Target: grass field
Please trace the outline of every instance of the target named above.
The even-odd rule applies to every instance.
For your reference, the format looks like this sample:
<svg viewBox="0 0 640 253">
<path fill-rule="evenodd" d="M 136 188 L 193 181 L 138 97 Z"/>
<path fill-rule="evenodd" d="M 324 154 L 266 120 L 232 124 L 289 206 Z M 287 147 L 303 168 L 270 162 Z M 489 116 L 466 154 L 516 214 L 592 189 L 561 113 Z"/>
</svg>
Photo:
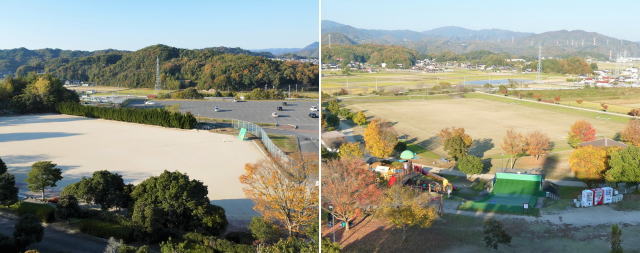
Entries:
<svg viewBox="0 0 640 253">
<path fill-rule="evenodd" d="M 624 128 L 630 118 L 554 106 L 549 104 L 543 104 L 476 93 L 470 93 L 461 98 L 414 100 L 403 100 L 397 101 L 385 100 L 385 103 L 361 101 L 357 102 L 346 100 L 347 107 L 354 111 L 363 111 L 369 116 L 392 122 L 397 131 L 401 134 L 407 134 L 412 144 L 418 145 L 425 150 L 417 149 L 423 153 L 430 151 L 442 157 L 447 156 L 440 146 L 437 134 L 441 129 L 449 127 L 463 127 L 476 143 L 470 150 L 472 154 L 492 159 L 493 167 L 504 167 L 506 157 L 500 147 L 503 137 L 508 129 L 514 129 L 520 132 L 525 133 L 537 130 L 547 134 L 553 142 L 553 154 L 545 159 L 536 160 L 531 158 L 522 158 L 517 166 L 522 168 L 531 167 L 544 167 L 553 178 L 566 177 L 569 173 L 566 159 L 570 153 L 571 149 L 567 143 L 567 134 L 570 127 L 576 120 L 585 120 L 591 123 L 597 130 L 597 136 L 610 138 Z M 420 157 L 427 160 L 433 159 L 433 153 Z"/>
<path fill-rule="evenodd" d="M 590 109 L 601 110 L 601 103 L 604 103 L 608 105 L 608 111 L 618 113 L 627 114 L 631 109 L 640 108 L 640 88 L 587 88 L 585 89 L 563 90 L 545 90 L 535 91 L 532 93 L 541 95 L 543 99 L 550 100 L 557 96 L 561 97 L 560 104 L 567 105 Z M 576 101 L 580 99 L 584 101 L 581 104 Z"/>
<path fill-rule="evenodd" d="M 414 71 L 390 71 L 371 73 L 366 73 L 356 72 L 348 75 L 344 75 L 336 71 L 328 71 L 323 73 L 322 82 L 322 91 L 328 93 L 333 93 L 343 88 L 348 90 L 352 94 L 373 92 L 376 88 L 376 83 L 379 89 L 392 89 L 396 88 L 403 89 L 429 88 L 442 82 L 457 84 L 467 81 L 509 79 L 523 79 L 532 80 L 536 78 L 536 73 L 530 73 L 526 74 L 518 73 L 498 73 L 470 70 L 462 69 L 458 69 L 452 72 L 430 73 L 426 73 Z M 560 75 L 550 74 L 542 74 L 543 81 L 565 81 L 564 77 Z"/>
<path fill-rule="evenodd" d="M 274 144 L 284 152 L 288 154 L 290 153 L 294 153 L 299 152 L 299 149 L 297 137 L 293 135 L 283 135 L 269 134 L 269 136 L 273 143 Z"/>
</svg>

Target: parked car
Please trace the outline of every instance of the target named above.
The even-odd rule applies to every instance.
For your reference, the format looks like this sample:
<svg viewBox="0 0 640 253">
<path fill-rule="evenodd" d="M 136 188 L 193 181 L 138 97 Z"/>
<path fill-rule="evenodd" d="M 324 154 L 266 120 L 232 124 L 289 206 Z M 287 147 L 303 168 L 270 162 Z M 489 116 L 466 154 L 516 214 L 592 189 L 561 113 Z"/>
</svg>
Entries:
<svg viewBox="0 0 640 253">
<path fill-rule="evenodd" d="M 214 109 L 215 112 L 219 112 L 219 110 L 220 110 L 218 106 L 215 106 Z"/>
<path fill-rule="evenodd" d="M 318 107 L 316 106 L 312 106 L 310 109 L 310 111 L 315 112 L 319 111 Z"/>
<path fill-rule="evenodd" d="M 275 118 L 279 117 L 278 113 L 276 112 L 274 112 L 270 115 Z"/>
<path fill-rule="evenodd" d="M 283 107 L 281 106 L 279 106 L 275 109 L 277 109 L 277 111 L 283 111 Z"/>
<path fill-rule="evenodd" d="M 319 117 L 317 113 L 315 112 L 310 112 L 308 115 L 309 117 L 314 118 L 318 118 Z"/>
<path fill-rule="evenodd" d="M 155 102 L 151 101 L 147 101 L 143 104 L 148 105 L 155 105 Z"/>
<path fill-rule="evenodd" d="M 285 101 L 283 102 L 282 103 L 283 106 L 287 106 L 287 102 Z"/>
</svg>

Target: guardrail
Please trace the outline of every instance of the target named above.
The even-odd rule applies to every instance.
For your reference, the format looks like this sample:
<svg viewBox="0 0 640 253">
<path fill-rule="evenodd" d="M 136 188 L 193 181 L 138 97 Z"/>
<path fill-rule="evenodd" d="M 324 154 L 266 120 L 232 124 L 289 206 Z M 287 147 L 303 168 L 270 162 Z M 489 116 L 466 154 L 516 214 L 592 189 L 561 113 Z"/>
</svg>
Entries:
<svg viewBox="0 0 640 253">
<path fill-rule="evenodd" d="M 274 158 L 286 161 L 290 158 L 283 151 L 274 144 L 266 132 L 263 128 L 254 123 L 240 120 L 233 119 L 232 124 L 234 129 L 239 129 L 244 128 L 250 133 L 261 139 L 262 142 L 265 147 Z"/>
</svg>

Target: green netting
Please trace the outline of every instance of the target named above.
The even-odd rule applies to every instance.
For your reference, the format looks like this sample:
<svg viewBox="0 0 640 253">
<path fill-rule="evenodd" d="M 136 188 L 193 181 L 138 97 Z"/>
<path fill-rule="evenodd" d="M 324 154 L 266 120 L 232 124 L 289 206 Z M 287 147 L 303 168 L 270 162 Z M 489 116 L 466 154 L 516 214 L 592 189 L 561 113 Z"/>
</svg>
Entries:
<svg viewBox="0 0 640 253">
<path fill-rule="evenodd" d="M 541 182 L 542 180 L 542 176 L 540 175 L 525 174 L 509 173 L 496 173 L 495 178 L 498 179 L 510 179 L 515 180 L 534 181 Z"/>
<path fill-rule="evenodd" d="M 492 193 L 496 195 L 521 195 L 538 196 L 542 196 L 540 181 L 517 180 L 507 179 L 496 179 L 493 188 Z"/>
<path fill-rule="evenodd" d="M 477 211 L 498 213 L 519 214 L 539 216 L 540 211 L 538 208 L 534 208 L 535 205 L 529 205 L 529 209 L 525 210 L 522 204 L 518 205 L 496 204 L 486 202 L 466 201 L 459 206 L 458 209 L 462 210 Z"/>
</svg>

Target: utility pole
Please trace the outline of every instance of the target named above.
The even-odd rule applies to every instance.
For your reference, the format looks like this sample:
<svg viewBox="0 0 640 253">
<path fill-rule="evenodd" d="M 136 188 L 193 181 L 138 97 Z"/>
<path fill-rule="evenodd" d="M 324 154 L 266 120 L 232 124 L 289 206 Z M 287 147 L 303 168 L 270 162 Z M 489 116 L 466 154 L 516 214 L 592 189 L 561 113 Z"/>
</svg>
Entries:
<svg viewBox="0 0 640 253">
<path fill-rule="evenodd" d="M 291 86 L 289 83 L 288 88 L 288 95 L 290 99 L 291 97 Z"/>
<path fill-rule="evenodd" d="M 538 56 L 537 73 L 537 82 L 540 83 L 541 81 L 541 76 L 540 78 L 542 67 L 541 49 L 541 43 L 538 48 Z"/>
<path fill-rule="evenodd" d="M 155 90 L 158 91 L 161 89 L 160 69 L 159 64 L 159 58 L 157 55 L 156 62 L 156 77 L 155 86 Z"/>
</svg>

